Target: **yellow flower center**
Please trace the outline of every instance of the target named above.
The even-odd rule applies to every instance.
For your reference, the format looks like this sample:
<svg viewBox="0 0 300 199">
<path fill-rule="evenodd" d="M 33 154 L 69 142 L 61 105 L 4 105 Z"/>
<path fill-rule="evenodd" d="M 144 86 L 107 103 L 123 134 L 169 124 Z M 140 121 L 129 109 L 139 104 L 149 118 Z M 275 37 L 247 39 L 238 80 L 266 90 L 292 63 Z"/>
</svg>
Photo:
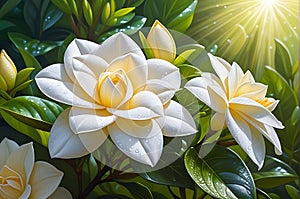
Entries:
<svg viewBox="0 0 300 199">
<path fill-rule="evenodd" d="M 20 175 L 16 172 L 10 168 L 8 166 L 4 165 L 0 172 L 0 199 L 12 199 L 19 198 L 23 192 L 24 187 L 23 186 L 23 181 Z"/>
</svg>

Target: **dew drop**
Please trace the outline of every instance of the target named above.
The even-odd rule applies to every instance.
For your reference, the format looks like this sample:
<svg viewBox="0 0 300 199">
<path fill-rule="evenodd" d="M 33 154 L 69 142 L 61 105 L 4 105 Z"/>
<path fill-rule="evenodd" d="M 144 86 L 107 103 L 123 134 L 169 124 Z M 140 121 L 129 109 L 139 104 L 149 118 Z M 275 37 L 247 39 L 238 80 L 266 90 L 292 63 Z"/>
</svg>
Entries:
<svg viewBox="0 0 300 199">
<path fill-rule="evenodd" d="M 231 39 L 227 39 L 227 43 L 231 44 L 229 43 L 231 43 Z"/>
<path fill-rule="evenodd" d="M 139 153 L 139 150 L 137 149 L 135 149 L 135 153 Z"/>
<path fill-rule="evenodd" d="M 271 46 L 270 44 L 269 49 L 272 50 L 273 48 L 272 44 Z"/>
<path fill-rule="evenodd" d="M 48 109 L 44 107 L 43 110 L 46 111 Z"/>
<path fill-rule="evenodd" d="M 129 138 L 129 142 L 133 141 L 131 140 L 133 139 Z"/>
</svg>

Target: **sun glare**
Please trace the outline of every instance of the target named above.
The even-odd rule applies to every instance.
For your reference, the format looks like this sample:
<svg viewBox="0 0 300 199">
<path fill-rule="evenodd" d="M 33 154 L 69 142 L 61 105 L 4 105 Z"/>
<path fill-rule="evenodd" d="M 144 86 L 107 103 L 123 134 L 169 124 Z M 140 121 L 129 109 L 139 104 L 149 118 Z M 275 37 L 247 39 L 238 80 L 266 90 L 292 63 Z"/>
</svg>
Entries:
<svg viewBox="0 0 300 199">
<path fill-rule="evenodd" d="M 203 0 L 198 2 L 195 16 L 193 24 L 187 33 L 197 40 L 201 44 L 205 46 L 210 52 L 223 57 L 229 62 L 236 61 L 245 69 L 249 69 L 254 73 L 258 79 L 261 77 L 264 66 L 267 65 L 274 67 L 275 47 L 275 39 L 282 41 L 290 51 L 294 64 L 298 57 L 298 24 L 299 0 Z"/>
</svg>

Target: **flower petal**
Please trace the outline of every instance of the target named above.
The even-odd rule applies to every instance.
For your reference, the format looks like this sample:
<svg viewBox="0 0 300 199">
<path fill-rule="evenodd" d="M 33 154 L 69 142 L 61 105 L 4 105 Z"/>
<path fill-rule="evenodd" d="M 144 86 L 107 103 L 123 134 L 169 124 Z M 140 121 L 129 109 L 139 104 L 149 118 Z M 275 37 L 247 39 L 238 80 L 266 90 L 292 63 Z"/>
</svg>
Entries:
<svg viewBox="0 0 300 199">
<path fill-rule="evenodd" d="M 255 164 L 258 165 L 259 169 L 262 167 L 264 161 L 265 155 L 265 146 L 263 138 L 261 134 L 254 130 L 250 128 L 248 124 L 235 112 L 228 109 L 226 111 L 226 123 L 227 125 L 229 130 L 234 138 L 237 142 L 243 149 Z"/>
<path fill-rule="evenodd" d="M 63 187 L 58 187 L 54 193 L 50 196 L 49 195 L 48 199 L 60 199 L 58 198 L 65 199 L 71 199 L 73 198 L 71 194 L 68 190 Z"/>
<path fill-rule="evenodd" d="M 224 129 L 225 123 L 225 114 L 220 113 L 216 113 L 212 116 L 211 120 L 211 124 L 210 125 L 212 130 L 215 131 L 221 130 Z"/>
<path fill-rule="evenodd" d="M 208 86 L 207 88 L 209 95 L 211 104 L 207 106 L 209 106 L 215 111 L 221 113 L 225 113 L 225 111 L 228 105 L 227 104 L 227 98 L 224 92 L 219 87 L 213 86 Z"/>
<path fill-rule="evenodd" d="M 155 136 L 157 133 L 161 133 L 161 128 L 156 121 L 152 119 L 146 120 L 140 120 L 142 121 L 136 120 L 130 120 L 122 118 L 118 118 L 116 121 L 116 124 L 118 127 L 120 129 L 125 133 L 131 136 L 138 138 L 146 138 Z"/>
<path fill-rule="evenodd" d="M 117 116 L 132 120 L 145 120 L 153 118 L 164 115 L 163 108 L 163 106 L 160 100 L 154 93 L 147 91 L 141 91 L 134 95 L 127 104 L 124 104 L 124 107 L 120 107 L 123 109 L 119 109 L 107 108 L 107 111 Z"/>
<path fill-rule="evenodd" d="M 39 162 L 35 162 L 34 166 L 29 183 L 31 185 L 32 189 L 30 197 L 30 199 L 34 199 L 47 198 L 56 190 L 59 185 L 61 181 L 63 176 L 63 172 L 60 171 L 50 164 L 46 162 L 42 161 L 37 161 Z"/>
<path fill-rule="evenodd" d="M 75 77 L 73 73 L 73 66 L 72 68 L 73 62 L 73 58 L 85 54 L 91 54 L 99 48 L 99 45 L 93 42 L 87 40 L 79 39 L 74 39 L 69 45 L 66 50 L 64 56 L 64 60 L 65 68 L 66 72 L 71 79 L 75 79 Z"/>
<path fill-rule="evenodd" d="M 147 39 L 148 42 L 153 52 L 155 57 L 158 58 L 166 60 L 172 63 L 175 58 L 176 54 L 176 48 L 175 43 L 172 36 L 168 30 L 167 30 L 157 19 L 152 26 L 148 34 Z"/>
<path fill-rule="evenodd" d="M 163 144 L 163 138 L 162 133 L 158 133 L 154 136 L 150 138 L 137 138 L 129 135 L 125 133 L 120 129 L 118 125 L 114 124 L 111 125 L 107 127 L 111 138 L 118 148 L 125 154 L 131 158 L 137 161 L 151 166 L 155 166 L 160 158 L 162 152 Z"/>
<path fill-rule="evenodd" d="M 234 95 L 234 96 L 243 97 L 249 98 L 255 100 L 259 100 L 264 99 L 265 96 L 267 91 L 267 86 L 263 84 L 258 83 L 254 83 L 246 82 L 238 87 Z"/>
<path fill-rule="evenodd" d="M 106 61 L 99 57 L 94 55 L 83 55 L 79 57 L 75 57 L 73 60 L 73 72 L 75 76 L 77 81 L 83 89 L 91 98 L 96 99 L 97 95 L 96 94 L 97 90 L 96 90 L 99 79 L 100 74 L 108 67 L 108 65 Z"/>
<path fill-rule="evenodd" d="M 73 82 L 67 75 L 64 68 L 64 65 L 60 64 L 53 64 L 44 69 L 37 74 L 36 78 L 35 78 L 38 86 L 44 94 L 53 99 L 57 101 L 71 105 L 88 108 L 103 108 L 99 105 L 95 104 L 94 100 L 90 98 L 82 88 Z"/>
<path fill-rule="evenodd" d="M 28 199 L 30 197 L 31 191 L 31 186 L 28 184 L 27 184 L 23 193 L 22 194 L 18 199 Z"/>
<path fill-rule="evenodd" d="M 181 136 L 185 136 L 193 134 L 197 132 L 196 125 L 190 113 L 180 104 L 172 100 L 165 106 L 165 115 L 162 119 L 158 119 L 162 128 L 163 135 L 172 137 Z"/>
<path fill-rule="evenodd" d="M 0 168 L 1 168 L 5 165 L 7 160 L 12 152 L 16 151 L 19 147 L 19 145 L 15 142 L 14 141 L 7 138 L 5 138 L 1 141 L 0 146 Z"/>
<path fill-rule="evenodd" d="M 122 69 L 130 80 L 134 91 L 143 86 L 146 82 L 148 73 L 147 68 L 147 63 L 145 58 L 133 53 L 130 53 L 123 56 L 121 56 L 114 60 L 106 70 L 108 72 L 114 72 Z"/>
<path fill-rule="evenodd" d="M 234 62 L 232 65 L 232 66 L 228 75 L 228 98 L 231 99 L 235 93 L 236 90 L 244 74 L 242 70 L 239 65 Z"/>
<path fill-rule="evenodd" d="M 69 116 L 70 108 L 67 109 L 61 113 L 54 123 L 50 133 L 48 144 L 50 156 L 53 158 L 74 158 L 81 157 L 85 155 L 89 154 L 89 152 L 82 143 L 78 135 L 74 133 L 71 129 L 69 125 Z"/>
<path fill-rule="evenodd" d="M 210 59 L 212 66 L 214 70 L 223 83 L 224 83 L 226 78 L 228 77 L 228 73 L 229 73 L 231 67 L 230 64 L 221 58 L 219 57 L 217 57 L 209 53 L 208 54 L 208 55 Z"/>
<path fill-rule="evenodd" d="M 73 132 L 77 134 L 82 133 L 99 130 L 107 126 L 116 120 L 116 116 L 112 115 L 105 110 L 85 109 L 76 107 L 72 107 L 70 110 L 69 117 L 69 125 Z"/>
<path fill-rule="evenodd" d="M 91 153 L 95 151 L 97 149 L 103 144 L 107 137 L 107 134 L 102 130 L 98 130 L 94 131 L 83 133 L 78 134 L 79 137 L 82 143 L 89 152 Z"/>
<path fill-rule="evenodd" d="M 145 57 L 142 51 L 138 45 L 128 36 L 123 33 L 119 32 L 121 33 L 117 33 L 110 37 L 105 40 L 100 46 L 98 50 L 94 54 L 99 56 L 109 63 L 110 63 L 115 59 L 119 57 L 129 53 L 133 53 L 137 55 L 142 58 L 143 57 Z"/>
<path fill-rule="evenodd" d="M 31 142 L 32 143 L 25 144 L 19 147 L 16 151 L 12 152 L 7 160 L 6 164 L 9 168 L 18 173 L 21 177 L 23 181 L 24 185 L 28 183 L 30 175 L 32 171 L 34 163 L 34 154 L 33 143 Z"/>
<path fill-rule="evenodd" d="M 260 122 L 280 129 L 284 128 L 284 127 L 280 121 L 266 108 L 257 102 L 248 98 L 240 97 L 236 97 L 238 98 L 233 98 L 229 103 L 230 108 L 242 113 Z"/>
</svg>

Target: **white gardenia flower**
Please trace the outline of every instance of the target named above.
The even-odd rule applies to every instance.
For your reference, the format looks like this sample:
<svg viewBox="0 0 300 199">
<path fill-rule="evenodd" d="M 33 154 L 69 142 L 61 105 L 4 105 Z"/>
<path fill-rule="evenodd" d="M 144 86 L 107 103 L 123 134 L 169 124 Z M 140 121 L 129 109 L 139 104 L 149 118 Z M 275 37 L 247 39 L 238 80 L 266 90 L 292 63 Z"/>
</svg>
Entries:
<svg viewBox="0 0 300 199">
<path fill-rule="evenodd" d="M 265 154 L 265 145 L 263 135 L 275 146 L 275 151 L 278 155 L 282 154 L 281 145 L 276 133 L 273 127 L 281 129 L 284 128 L 281 122 L 277 120 L 275 116 L 271 113 L 275 108 L 279 101 L 272 98 L 266 98 L 267 86 L 260 83 L 256 83 L 250 71 L 248 71 L 245 74 L 237 63 L 233 63 L 232 66 L 224 60 L 209 54 L 210 60 L 213 68 L 217 75 L 210 73 L 203 73 L 201 77 L 195 78 L 186 83 L 185 87 L 199 99 L 211 108 L 215 112 L 211 119 L 211 129 L 216 131 L 221 130 L 227 127 L 237 142 L 260 169 L 263 165 Z"/>
<path fill-rule="evenodd" d="M 61 198 L 68 199 L 72 198 L 71 194 L 67 190 L 63 188 L 58 186 L 60 183 L 63 176 L 63 173 L 47 162 L 41 161 L 34 162 L 34 153 L 33 144 L 31 143 L 20 146 L 12 140 L 5 138 L 0 144 L 0 199 L 44 199 L 48 198 L 55 199 Z"/>
<path fill-rule="evenodd" d="M 49 141 L 49 149 L 51 157 L 68 158 L 80 157 L 95 151 L 105 141 L 108 135 L 121 151 L 134 160 L 153 166 L 157 163 L 161 155 L 163 147 L 163 135 L 172 137 L 189 135 L 196 132 L 196 127 L 193 119 L 185 108 L 171 99 L 180 85 L 181 80 L 178 68 L 165 60 L 157 59 L 146 59 L 142 51 L 134 41 L 123 33 L 117 33 L 106 40 L 100 45 L 86 40 L 76 39 L 69 44 L 64 56 L 64 64 L 57 64 L 51 65 L 41 71 L 36 77 L 36 82 L 43 93 L 53 99 L 71 106 L 58 117 L 51 130 Z"/>
</svg>

